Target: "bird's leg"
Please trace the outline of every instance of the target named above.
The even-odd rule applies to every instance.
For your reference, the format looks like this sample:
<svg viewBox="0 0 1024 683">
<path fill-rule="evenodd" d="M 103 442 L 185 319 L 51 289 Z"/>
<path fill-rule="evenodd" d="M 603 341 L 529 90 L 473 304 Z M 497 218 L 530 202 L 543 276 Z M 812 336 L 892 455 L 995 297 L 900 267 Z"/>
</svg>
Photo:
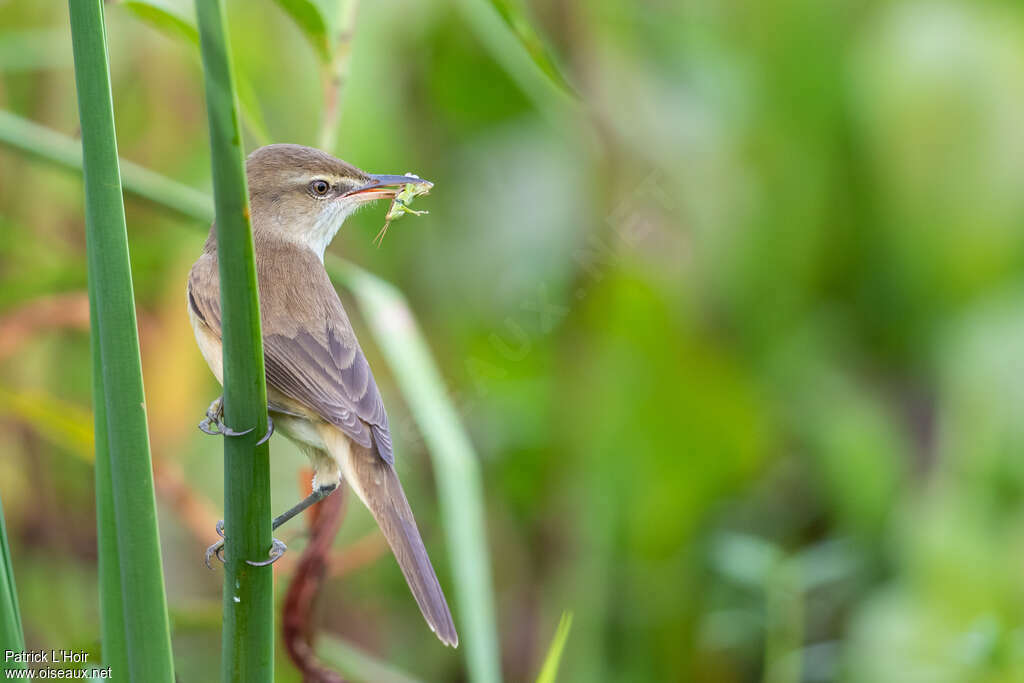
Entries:
<svg viewBox="0 0 1024 683">
<path fill-rule="evenodd" d="M 272 524 L 272 530 L 275 530 L 311 506 L 327 497 L 337 488 L 337 484 L 316 489 L 301 501 L 273 519 Z M 224 523 L 221 519 L 216 526 L 216 531 L 222 539 L 208 548 L 205 554 L 205 560 L 207 567 L 212 569 L 211 558 L 215 556 L 223 563 L 224 533 Z M 260 561 L 245 560 L 247 564 L 254 566 L 265 566 L 275 563 L 286 551 L 288 546 L 274 537 L 268 560 Z"/>
<path fill-rule="evenodd" d="M 326 497 L 337 488 L 337 484 L 327 487 L 318 488 L 301 501 L 273 519 L 272 524 L 272 530 L 275 530 L 300 513 Z M 254 566 L 266 566 L 274 563 L 286 552 L 287 546 L 278 539 L 274 538 L 272 547 L 267 560 L 257 562 L 246 560 L 247 564 Z"/>
<path fill-rule="evenodd" d="M 337 484 L 322 487 L 315 490 L 301 501 L 291 508 L 274 518 L 271 528 L 275 530 L 294 517 L 329 495 L 337 488 Z"/>
<path fill-rule="evenodd" d="M 205 433 L 211 435 L 234 436 L 241 436 L 252 432 L 255 427 L 240 431 L 234 430 L 224 423 L 223 396 L 219 396 L 211 403 L 206 412 L 204 419 L 198 424 L 198 428 Z M 274 431 L 273 419 L 268 415 L 268 427 L 264 436 L 255 445 L 261 445 L 269 440 Z"/>
</svg>

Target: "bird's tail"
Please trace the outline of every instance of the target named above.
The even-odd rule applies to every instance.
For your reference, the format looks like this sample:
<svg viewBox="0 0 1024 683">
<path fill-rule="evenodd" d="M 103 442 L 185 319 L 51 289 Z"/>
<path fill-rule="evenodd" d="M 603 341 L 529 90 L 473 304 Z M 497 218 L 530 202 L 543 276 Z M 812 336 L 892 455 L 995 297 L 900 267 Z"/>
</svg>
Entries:
<svg viewBox="0 0 1024 683">
<path fill-rule="evenodd" d="M 332 455 L 338 460 L 345 480 L 370 511 L 384 534 L 412 593 L 427 623 L 443 643 L 457 648 L 458 638 L 447 603 L 426 551 L 411 510 L 393 466 L 385 461 L 371 448 L 367 448 L 353 442 L 334 425 L 323 425 L 320 429 L 324 441 Z"/>
</svg>

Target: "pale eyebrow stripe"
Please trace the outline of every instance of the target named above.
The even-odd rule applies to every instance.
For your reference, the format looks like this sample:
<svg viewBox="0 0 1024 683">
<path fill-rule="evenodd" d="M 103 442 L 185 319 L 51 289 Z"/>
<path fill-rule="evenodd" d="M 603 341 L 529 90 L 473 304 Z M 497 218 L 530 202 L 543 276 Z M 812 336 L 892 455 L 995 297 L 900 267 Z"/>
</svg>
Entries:
<svg viewBox="0 0 1024 683">
<path fill-rule="evenodd" d="M 303 184 L 310 181 L 320 179 L 326 180 L 333 185 L 344 179 L 342 177 L 332 173 L 301 173 L 290 175 L 288 180 L 296 184 Z"/>
</svg>

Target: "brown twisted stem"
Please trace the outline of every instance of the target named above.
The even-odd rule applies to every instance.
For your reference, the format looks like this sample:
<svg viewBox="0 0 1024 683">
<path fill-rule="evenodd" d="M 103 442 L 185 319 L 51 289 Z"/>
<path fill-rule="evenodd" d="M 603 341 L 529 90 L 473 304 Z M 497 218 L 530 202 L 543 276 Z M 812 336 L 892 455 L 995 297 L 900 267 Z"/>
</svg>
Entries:
<svg viewBox="0 0 1024 683">
<path fill-rule="evenodd" d="M 315 635 L 313 608 L 328 570 L 331 546 L 343 519 L 346 496 L 346 486 L 341 486 L 338 491 L 310 509 L 310 540 L 298 561 L 292 581 L 285 596 L 282 619 L 282 634 L 288 655 L 308 683 L 345 683 L 344 679 L 337 673 L 325 667 L 315 655 L 313 644 Z"/>
</svg>

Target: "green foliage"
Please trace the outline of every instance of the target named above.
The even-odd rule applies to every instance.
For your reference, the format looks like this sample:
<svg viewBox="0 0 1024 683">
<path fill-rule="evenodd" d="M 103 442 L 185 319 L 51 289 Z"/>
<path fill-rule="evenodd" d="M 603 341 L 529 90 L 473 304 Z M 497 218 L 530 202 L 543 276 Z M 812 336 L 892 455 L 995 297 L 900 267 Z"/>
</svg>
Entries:
<svg viewBox="0 0 1024 683">
<path fill-rule="evenodd" d="M 199 50 L 199 34 L 192 17 L 186 15 L 176 6 L 160 0 L 123 0 L 119 5 L 152 27 L 173 38 L 183 40 Z M 260 144 L 267 144 L 270 139 L 255 90 L 248 79 L 243 75 L 238 75 L 236 79 L 240 108 L 244 123 Z"/>
<path fill-rule="evenodd" d="M 111 665 L 133 680 L 174 681 L 156 513 L 132 283 L 117 152 L 102 4 L 101 0 L 69 3 L 82 140 L 86 226 L 94 368 L 94 402 L 103 406 L 97 409 L 97 495 L 103 633 Z"/>
<path fill-rule="evenodd" d="M 0 650 L 23 651 L 25 648 L 22 623 L 14 579 L 14 575 L 3 510 L 2 501 L 0 501 Z M 24 664 L 10 663 L 5 658 L 1 664 L 3 670 L 18 669 L 25 669 Z"/>
<path fill-rule="evenodd" d="M 414 171 L 435 182 L 426 216 L 394 225 L 384 249 L 371 246 L 387 207 L 377 205 L 349 218 L 331 249 L 392 284 L 406 297 L 391 323 L 398 343 L 412 310 L 473 450 L 484 496 L 505 678 L 532 681 L 548 648 L 547 617 L 563 606 L 575 615 L 558 674 L 566 681 L 1017 681 L 1024 668 L 1020 567 L 1024 561 L 1024 439 L 1020 424 L 1024 249 L 1020 113 L 1024 108 L 1024 4 L 1007 0 L 906 3 L 740 3 L 721 11 L 712 3 L 515 3 L 579 93 L 577 103 L 543 71 L 492 2 L 414 3 L 360 2 L 334 152 L 373 173 Z M 412 407 L 358 301 L 348 308 L 386 401 L 402 478 L 459 623 L 465 652 L 449 652 L 430 641 L 396 568 L 372 555 L 372 520 L 352 506 L 335 548 L 340 572 L 326 583 L 317 654 L 355 680 L 362 672 L 330 646 L 340 637 L 421 680 L 465 680 L 470 633 L 453 559 L 444 498 L 434 496 L 431 447 Z M 94 584 L 90 525 L 74 526 L 85 493 L 67 434 L 42 435 L 43 414 L 0 400 L 0 474 L 27 638 L 96 649 L 93 601 L 78 602 Z M 0 152 L 0 384 L 16 396 L 84 404 L 86 335 L 77 329 L 36 328 L 17 349 L 8 344 L 12 320 L 39 295 L 85 288 L 77 183 L 5 149 Z M 213 511 L 219 507 L 219 442 L 194 432 L 195 396 L 217 392 L 183 324 L 181 281 L 213 216 L 208 196 L 168 183 L 149 200 L 128 202 L 145 355 L 154 447 Z M 111 43 L 122 155 L 204 190 L 209 180 L 200 84 L 181 48 L 146 31 L 118 30 Z M 279 8 L 234 1 L 235 64 L 252 78 L 272 139 L 315 144 L 329 63 Z M 77 135 L 66 89 L 65 11 L 50 3 L 1 3 L 0 76 L 4 109 Z M 217 670 L 220 607 L 197 557 L 210 537 L 162 514 L 180 676 L 191 682 Z M 301 455 L 282 441 L 271 464 L 274 500 L 293 500 Z M 32 155 L 42 142 L 0 114 L 0 138 Z M 276 680 L 295 683 L 298 678 L 278 649 Z M 136 20 L 112 2 L 108 15 L 121 28 Z M 125 191 L 135 195 L 132 168 L 122 164 Z M 172 381 L 152 381 L 168 366 Z"/>
<path fill-rule="evenodd" d="M 58 68 L 64 66 L 70 57 L 70 50 L 61 46 L 66 37 L 62 32 L 50 29 L 29 29 L 21 31 L 8 31 L 0 35 L 0 72 L 12 74 L 24 71 L 32 71 L 42 68 Z"/>
<path fill-rule="evenodd" d="M 268 427 L 267 400 L 255 260 L 244 162 L 237 119 L 237 106 L 223 2 L 196 1 L 202 51 L 214 187 L 222 318 L 224 419 L 238 430 L 252 429 L 247 435 L 224 438 L 225 572 L 223 593 L 222 680 L 255 683 L 273 681 L 274 626 L 273 577 L 271 566 L 255 567 L 246 562 L 265 560 L 271 546 L 269 443 L 259 444 Z"/>
<path fill-rule="evenodd" d="M 528 38 L 534 34 L 525 21 L 515 20 L 517 14 L 509 13 L 516 26 L 525 32 L 517 33 L 496 7 L 505 3 L 486 3 L 481 0 L 457 0 L 456 5 L 469 28 L 489 54 L 501 67 L 540 111 L 547 115 L 549 121 L 557 125 L 565 125 L 565 115 L 576 108 L 577 103 L 563 78 L 551 78 L 546 66 L 551 63 L 539 46 L 539 40 L 534 43 Z M 549 67 L 553 73 L 559 73 L 553 65 Z"/>
</svg>

